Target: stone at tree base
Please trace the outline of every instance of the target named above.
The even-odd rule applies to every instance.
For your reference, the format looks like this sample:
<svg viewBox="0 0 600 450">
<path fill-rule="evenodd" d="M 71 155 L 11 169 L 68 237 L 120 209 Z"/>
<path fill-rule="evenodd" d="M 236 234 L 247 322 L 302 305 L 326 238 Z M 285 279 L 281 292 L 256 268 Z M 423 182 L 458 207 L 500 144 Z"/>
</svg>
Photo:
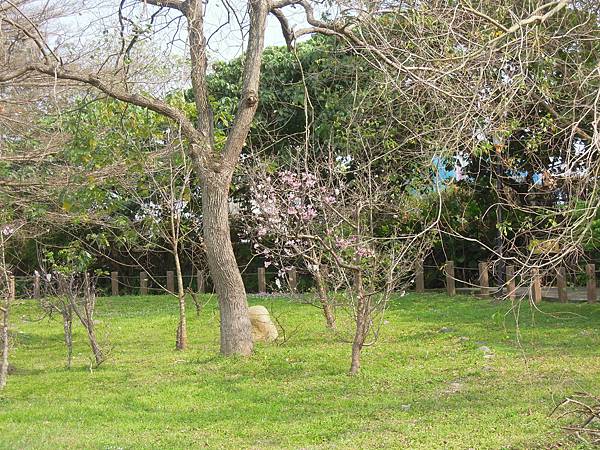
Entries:
<svg viewBox="0 0 600 450">
<path fill-rule="evenodd" d="M 249 315 L 252 327 L 252 335 L 253 341 L 273 342 L 278 336 L 278 331 L 271 319 L 268 310 L 263 305 L 249 306 Z"/>
</svg>

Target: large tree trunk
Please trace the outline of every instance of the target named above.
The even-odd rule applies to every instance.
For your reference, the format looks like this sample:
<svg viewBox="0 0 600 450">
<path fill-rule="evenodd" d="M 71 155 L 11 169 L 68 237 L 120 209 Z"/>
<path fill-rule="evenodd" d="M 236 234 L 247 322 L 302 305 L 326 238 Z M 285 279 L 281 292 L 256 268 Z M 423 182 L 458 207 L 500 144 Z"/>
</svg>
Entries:
<svg viewBox="0 0 600 450">
<path fill-rule="evenodd" d="M 233 173 L 257 109 L 260 72 L 266 25 L 270 4 L 267 0 L 252 0 L 248 2 L 250 21 L 244 63 L 241 94 L 234 120 L 230 128 L 226 142 L 220 150 L 215 148 L 213 115 L 210 105 L 206 76 L 207 70 L 207 45 L 204 33 L 204 0 L 190 0 L 185 2 L 188 22 L 188 35 L 190 47 L 191 77 L 198 117 L 195 132 L 185 133 L 192 137 L 191 154 L 202 183 L 204 240 L 210 273 L 219 299 L 221 336 L 221 353 L 225 355 L 235 354 L 248 355 L 252 353 L 253 343 L 245 289 L 233 250 L 230 233 L 228 195 Z"/>
<path fill-rule="evenodd" d="M 250 355 L 253 349 L 253 344 L 245 289 L 234 253 L 231 241 L 229 222 L 229 185 L 231 176 L 204 170 L 202 174 L 202 199 L 204 238 L 209 269 L 219 301 L 220 315 L 220 350 L 223 355 L 239 354 L 244 355 Z"/>
</svg>

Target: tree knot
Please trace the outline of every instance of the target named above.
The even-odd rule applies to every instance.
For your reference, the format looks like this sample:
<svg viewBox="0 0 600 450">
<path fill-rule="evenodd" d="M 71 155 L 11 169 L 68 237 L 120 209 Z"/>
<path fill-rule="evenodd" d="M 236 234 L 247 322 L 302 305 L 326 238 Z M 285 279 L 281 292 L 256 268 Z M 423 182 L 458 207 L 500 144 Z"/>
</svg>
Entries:
<svg viewBox="0 0 600 450">
<path fill-rule="evenodd" d="M 250 107 L 251 107 L 255 106 L 258 102 L 258 95 L 254 92 L 250 92 L 247 97 L 246 100 L 246 104 Z"/>
</svg>

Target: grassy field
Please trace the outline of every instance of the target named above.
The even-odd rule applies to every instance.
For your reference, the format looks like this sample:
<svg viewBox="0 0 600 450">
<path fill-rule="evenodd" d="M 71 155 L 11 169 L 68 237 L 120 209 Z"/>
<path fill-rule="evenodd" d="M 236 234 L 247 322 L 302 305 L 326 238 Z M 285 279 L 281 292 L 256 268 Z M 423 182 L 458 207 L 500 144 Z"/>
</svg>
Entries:
<svg viewBox="0 0 600 450">
<path fill-rule="evenodd" d="M 600 391 L 600 306 L 543 304 L 543 314 L 524 307 L 519 316 L 519 334 L 507 305 L 493 306 L 486 301 L 464 297 L 450 298 L 440 295 L 410 295 L 393 301 L 377 344 L 364 350 L 362 374 L 352 379 L 346 375 L 349 364 L 349 334 L 325 331 L 319 309 L 282 299 L 250 297 L 250 303 L 268 306 L 284 327 L 289 338 L 281 344 L 259 345 L 250 359 L 218 357 L 218 317 L 213 303 L 199 317 L 189 314 L 190 351 L 173 351 L 177 303 L 169 297 L 127 297 L 99 299 L 97 315 L 99 337 L 111 347 L 110 359 L 100 369 L 89 371 L 89 351 L 80 325 L 76 330 L 74 368 L 66 371 L 60 321 L 30 321 L 38 317 L 32 301 L 19 302 L 13 309 L 15 345 L 11 360 L 15 367 L 6 389 L 0 393 L 0 448 L 100 448 L 105 449 L 128 448 L 299 448 L 308 449 L 355 448 L 476 448 L 575 448 L 578 444 L 562 432 L 559 421 L 547 415 L 561 398 L 576 391 Z M 347 318 L 340 317 L 341 328 L 347 328 Z"/>
</svg>

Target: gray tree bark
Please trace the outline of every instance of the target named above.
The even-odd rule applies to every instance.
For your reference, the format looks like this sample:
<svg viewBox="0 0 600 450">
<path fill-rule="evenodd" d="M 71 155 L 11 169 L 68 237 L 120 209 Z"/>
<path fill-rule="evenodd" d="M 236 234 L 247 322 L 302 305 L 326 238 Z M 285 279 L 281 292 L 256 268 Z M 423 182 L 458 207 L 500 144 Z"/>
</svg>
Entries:
<svg viewBox="0 0 600 450">
<path fill-rule="evenodd" d="M 225 355 L 235 354 L 248 355 L 253 351 L 253 344 L 245 288 L 235 257 L 230 237 L 228 192 L 229 182 L 211 174 L 203 176 L 203 200 L 204 236 L 209 268 L 219 301 L 220 317 L 220 337 L 221 353 Z"/>
</svg>

